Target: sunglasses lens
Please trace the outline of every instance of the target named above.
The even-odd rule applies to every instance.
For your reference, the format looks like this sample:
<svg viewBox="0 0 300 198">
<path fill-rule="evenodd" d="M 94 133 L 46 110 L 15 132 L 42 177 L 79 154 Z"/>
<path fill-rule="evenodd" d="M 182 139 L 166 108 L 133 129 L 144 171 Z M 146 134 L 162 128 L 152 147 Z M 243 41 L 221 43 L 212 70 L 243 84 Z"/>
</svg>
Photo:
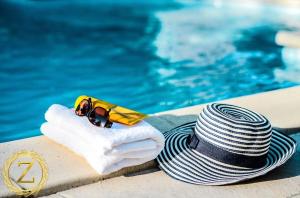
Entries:
<svg viewBox="0 0 300 198">
<path fill-rule="evenodd" d="M 75 111 L 76 114 L 80 116 L 83 116 L 87 114 L 90 109 L 90 104 L 88 100 L 82 100 L 78 106 L 77 107 Z"/>
<path fill-rule="evenodd" d="M 100 107 L 98 107 L 96 108 L 91 112 L 90 111 L 89 118 L 88 116 L 90 122 L 95 125 L 97 126 L 101 126 L 102 123 L 103 125 L 108 121 L 107 112 L 106 110 Z"/>
</svg>

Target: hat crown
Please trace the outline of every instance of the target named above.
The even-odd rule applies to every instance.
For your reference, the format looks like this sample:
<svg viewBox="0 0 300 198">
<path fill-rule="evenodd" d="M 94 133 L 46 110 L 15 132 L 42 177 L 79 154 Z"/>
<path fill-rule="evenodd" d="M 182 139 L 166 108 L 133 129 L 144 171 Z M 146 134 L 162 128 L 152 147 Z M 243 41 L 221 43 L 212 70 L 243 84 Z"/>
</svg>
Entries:
<svg viewBox="0 0 300 198">
<path fill-rule="evenodd" d="M 264 156 L 268 151 L 272 133 L 272 127 L 269 121 L 263 116 L 250 110 L 232 105 L 213 103 L 214 104 L 207 105 L 199 115 L 195 129 L 195 134 L 203 140 L 217 147 L 230 152 L 242 155 L 251 156 Z"/>
</svg>

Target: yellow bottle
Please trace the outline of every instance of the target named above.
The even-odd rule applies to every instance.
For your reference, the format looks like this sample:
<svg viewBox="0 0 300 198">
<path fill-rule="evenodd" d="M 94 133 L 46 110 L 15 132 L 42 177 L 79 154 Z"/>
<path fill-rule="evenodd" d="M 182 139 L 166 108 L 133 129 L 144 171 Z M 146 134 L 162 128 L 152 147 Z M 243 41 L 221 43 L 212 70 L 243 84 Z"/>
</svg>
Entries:
<svg viewBox="0 0 300 198">
<path fill-rule="evenodd" d="M 110 121 L 119 123 L 131 126 L 139 122 L 145 118 L 147 117 L 147 115 L 136 111 L 107 102 L 93 97 L 82 95 L 76 99 L 76 101 L 74 106 L 75 110 L 80 103 L 83 99 L 89 100 L 87 99 L 91 98 L 92 104 L 92 108 L 99 107 L 101 107 L 107 110 L 111 109 L 109 119 L 110 117 Z"/>
</svg>

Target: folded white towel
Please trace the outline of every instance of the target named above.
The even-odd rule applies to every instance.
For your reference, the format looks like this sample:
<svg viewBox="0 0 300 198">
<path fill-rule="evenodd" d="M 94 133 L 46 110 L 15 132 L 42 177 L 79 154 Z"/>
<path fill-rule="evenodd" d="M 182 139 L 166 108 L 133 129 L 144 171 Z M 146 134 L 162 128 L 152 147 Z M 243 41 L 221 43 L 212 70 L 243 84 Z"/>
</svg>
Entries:
<svg viewBox="0 0 300 198">
<path fill-rule="evenodd" d="M 164 145 L 164 138 L 161 132 L 156 129 L 145 121 L 143 121 L 133 126 L 128 126 L 114 123 L 111 129 L 97 127 L 91 124 L 86 117 L 80 117 L 76 115 L 73 110 L 60 105 L 52 105 L 45 114 L 45 117 L 48 122 L 41 125 L 41 130 L 44 135 L 65 146 L 72 150 L 76 153 L 84 157 L 97 172 L 101 174 L 107 174 L 118 170 L 125 167 L 141 164 L 154 159 L 162 149 Z"/>
</svg>

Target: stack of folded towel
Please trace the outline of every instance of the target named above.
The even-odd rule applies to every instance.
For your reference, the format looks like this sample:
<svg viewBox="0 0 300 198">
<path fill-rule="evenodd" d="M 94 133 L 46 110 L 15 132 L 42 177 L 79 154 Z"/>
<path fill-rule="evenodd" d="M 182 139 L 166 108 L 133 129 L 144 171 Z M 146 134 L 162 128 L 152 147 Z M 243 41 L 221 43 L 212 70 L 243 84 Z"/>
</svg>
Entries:
<svg viewBox="0 0 300 198">
<path fill-rule="evenodd" d="M 44 135 L 57 142 L 65 146 L 85 158 L 90 165 L 100 174 L 107 174 L 121 169 L 125 167 L 142 164 L 155 158 L 164 147 L 164 135 L 144 120 L 133 126 L 128 126 L 116 123 L 113 124 L 112 128 L 103 128 L 92 125 L 85 116 L 81 117 L 76 115 L 73 110 L 61 105 L 53 104 L 47 111 L 45 115 L 46 123 L 42 124 L 41 131 Z"/>
</svg>

